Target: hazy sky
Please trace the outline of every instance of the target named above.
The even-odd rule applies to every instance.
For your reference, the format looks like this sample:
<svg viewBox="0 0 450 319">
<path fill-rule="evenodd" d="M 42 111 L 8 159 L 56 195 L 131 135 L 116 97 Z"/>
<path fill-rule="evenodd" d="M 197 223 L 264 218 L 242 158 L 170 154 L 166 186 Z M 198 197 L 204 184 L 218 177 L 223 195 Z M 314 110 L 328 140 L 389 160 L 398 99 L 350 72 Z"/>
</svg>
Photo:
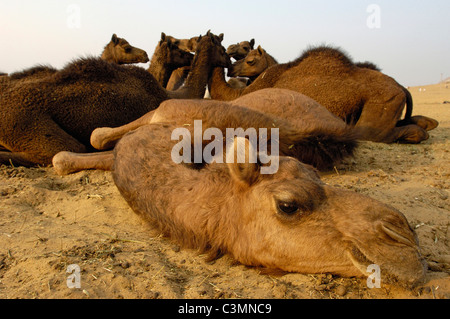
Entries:
<svg viewBox="0 0 450 319">
<path fill-rule="evenodd" d="M 114 33 L 125 38 L 133 45 L 143 49 L 151 56 L 162 32 L 180 38 L 187 38 L 205 33 L 209 28 L 214 34 L 224 33 L 224 46 L 253 38 L 282 64 L 299 56 L 303 50 L 312 45 L 327 44 L 341 47 L 356 61 L 371 61 L 379 65 L 385 73 L 393 77 L 406 86 L 432 84 L 450 76 L 450 0 L 373 0 L 369 1 L 361 0 L 277 0 L 265 1 L 236 0 L 216 1 L 193 0 L 147 1 L 94 0 L 88 1 L 66 0 L 0 0 L 0 72 L 13 72 L 39 64 L 49 64 L 59 69 L 76 57 L 90 55 L 99 55 Z"/>
</svg>

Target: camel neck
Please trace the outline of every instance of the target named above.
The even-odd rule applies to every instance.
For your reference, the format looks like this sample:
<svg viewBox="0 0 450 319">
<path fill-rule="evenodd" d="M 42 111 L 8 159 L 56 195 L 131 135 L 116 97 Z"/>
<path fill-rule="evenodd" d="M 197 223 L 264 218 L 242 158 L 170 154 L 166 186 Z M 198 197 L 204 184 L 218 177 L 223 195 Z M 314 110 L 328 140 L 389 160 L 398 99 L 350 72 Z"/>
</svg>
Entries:
<svg viewBox="0 0 450 319">
<path fill-rule="evenodd" d="M 191 66 L 191 70 L 189 73 L 184 86 L 175 91 L 169 91 L 168 93 L 171 98 L 200 99 L 204 97 L 206 91 L 206 87 L 211 70 L 212 61 L 211 52 L 211 48 L 199 48 L 196 53 L 193 61 Z"/>
<path fill-rule="evenodd" d="M 149 71 L 155 78 L 162 87 L 166 87 L 168 82 L 170 78 L 170 76 L 173 70 L 163 63 L 162 63 L 156 59 L 152 59 L 152 60 L 148 69 L 148 73 Z"/>
<path fill-rule="evenodd" d="M 214 69 L 212 75 L 209 81 L 209 88 L 210 94 L 212 99 L 219 100 L 228 101 L 233 100 L 237 98 L 242 95 L 244 89 L 233 88 L 225 81 L 225 77 L 224 68 L 218 67 Z"/>
</svg>

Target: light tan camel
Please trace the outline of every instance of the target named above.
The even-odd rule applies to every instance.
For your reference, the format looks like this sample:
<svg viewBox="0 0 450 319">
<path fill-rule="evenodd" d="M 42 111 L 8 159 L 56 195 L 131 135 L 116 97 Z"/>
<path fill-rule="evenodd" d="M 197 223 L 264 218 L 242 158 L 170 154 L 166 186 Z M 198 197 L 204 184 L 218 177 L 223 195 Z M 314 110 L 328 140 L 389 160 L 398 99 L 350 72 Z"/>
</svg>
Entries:
<svg viewBox="0 0 450 319">
<path fill-rule="evenodd" d="M 162 101 L 172 98 L 202 98 L 205 93 L 205 87 L 212 68 L 216 66 L 230 66 L 230 61 L 217 37 L 208 31 L 207 35 L 199 38 L 197 52 L 193 62 L 191 71 L 182 90 L 170 92 L 161 87 L 150 73 L 140 67 L 132 66 L 121 66 L 95 58 L 82 58 L 71 63 L 61 70 L 42 67 L 39 72 L 34 72 L 37 68 L 10 75 L 18 80 L 2 82 L 0 86 L 0 145 L 9 152 L 0 151 L 0 163 L 29 166 L 50 164 L 54 155 L 62 151 L 69 151 L 81 153 L 93 150 L 90 144 L 90 135 L 95 128 L 106 126 L 113 127 L 120 126 L 133 121 L 158 107 Z"/>
<path fill-rule="evenodd" d="M 243 59 L 247 56 L 250 51 L 254 49 L 255 40 L 251 39 L 250 41 L 244 41 L 228 46 L 227 50 L 227 54 L 231 57 L 229 58 L 233 58 L 237 61 Z"/>
<path fill-rule="evenodd" d="M 111 40 L 105 47 L 102 53 L 101 58 L 106 61 L 115 63 L 120 64 L 124 64 L 145 63 L 149 61 L 148 55 L 144 50 L 131 46 L 125 39 L 117 37 L 117 35 L 113 33 Z"/>
<path fill-rule="evenodd" d="M 102 154 L 110 159 L 114 181 L 120 192 L 134 211 L 183 247 L 197 249 L 215 258 L 226 253 L 242 264 L 310 274 L 331 273 L 347 277 L 362 277 L 370 275 L 368 266 L 375 264 L 380 267 L 380 274 L 384 280 L 402 284 L 410 287 L 421 283 L 425 275 L 425 264 L 420 254 L 417 237 L 404 216 L 394 208 L 362 195 L 323 184 L 312 168 L 291 157 L 281 156 L 271 158 L 280 164 L 276 173 L 266 175 L 261 173 L 265 164 L 249 162 L 250 155 L 255 151 L 247 141 L 243 164 L 233 161 L 221 163 L 215 162 L 205 165 L 175 164 L 172 156 L 177 143 L 173 138 L 173 132 L 180 127 L 169 123 L 152 123 L 143 126 L 125 135 L 112 151 Z M 212 123 L 205 126 L 221 128 L 230 125 L 229 121 L 254 123 L 259 120 L 260 127 L 271 127 L 273 119 L 262 114 L 255 116 L 255 112 L 239 112 L 237 117 L 217 111 Z M 166 101 L 161 107 L 174 108 L 184 105 L 183 101 Z M 241 138 L 236 138 L 232 148 L 239 153 L 243 150 L 236 147 Z M 195 137 L 195 127 L 186 125 L 185 129 Z M 203 105 L 211 105 L 215 101 L 198 101 Z M 166 118 L 158 120 L 155 112 L 153 121 L 170 120 Z M 189 137 L 189 148 L 196 148 Z M 225 114 L 226 119 L 218 119 Z"/>
<path fill-rule="evenodd" d="M 176 69 L 188 66 L 189 68 L 185 78 L 187 78 L 194 55 L 179 48 L 176 44 L 172 42 L 171 38 L 162 33 L 161 38 L 156 47 L 153 54 L 148 71 L 154 76 L 161 86 L 169 90 L 173 90 L 173 88 L 167 88 L 167 85 L 172 74 Z"/>
<path fill-rule="evenodd" d="M 220 100 L 233 100 L 240 96 L 268 87 L 291 89 L 313 98 L 333 113 L 360 131 L 362 139 L 378 142 L 391 143 L 395 142 L 408 143 L 418 143 L 429 138 L 428 131 L 438 126 L 438 121 L 422 116 L 412 116 L 412 101 L 410 94 L 392 78 L 378 71 L 365 67 L 359 67 L 353 63 L 349 57 L 338 49 L 324 46 L 307 50 L 297 60 L 284 64 L 274 65 L 261 74 L 252 84 L 242 89 L 236 89 L 231 87 L 225 82 L 223 69 L 215 69 L 209 83 L 209 90 L 212 98 Z M 407 100 L 410 100 L 404 120 L 400 120 Z"/>
<path fill-rule="evenodd" d="M 357 137 L 351 128 L 315 101 L 297 92 L 281 89 L 265 89 L 242 97 L 232 102 L 224 102 L 209 100 L 171 100 L 163 102 L 158 109 L 147 114 L 135 121 L 120 127 L 114 128 L 105 127 L 94 130 L 91 137 L 91 143 L 97 150 L 110 150 L 123 135 L 144 125 L 157 122 L 169 122 L 181 126 L 194 125 L 194 120 L 202 120 L 204 131 L 208 128 L 219 128 L 224 132 L 229 128 L 242 128 L 246 130 L 277 127 L 280 131 L 280 151 L 282 155 L 292 156 L 305 163 L 310 164 L 321 170 L 327 170 L 332 168 L 343 159 L 352 155 L 355 147 Z M 56 154 L 53 160 L 53 164 L 57 173 L 63 175 L 86 169 L 110 169 L 109 164 L 105 163 L 104 153 L 97 154 L 79 155 L 67 152 Z"/>
</svg>

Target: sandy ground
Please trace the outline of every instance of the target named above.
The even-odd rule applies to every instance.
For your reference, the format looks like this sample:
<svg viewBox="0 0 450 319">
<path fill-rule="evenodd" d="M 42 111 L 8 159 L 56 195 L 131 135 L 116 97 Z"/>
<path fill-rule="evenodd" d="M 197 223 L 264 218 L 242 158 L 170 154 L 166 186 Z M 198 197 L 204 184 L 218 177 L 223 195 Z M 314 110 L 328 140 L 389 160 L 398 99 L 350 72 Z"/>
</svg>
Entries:
<svg viewBox="0 0 450 319">
<path fill-rule="evenodd" d="M 354 299 L 383 298 L 393 299 L 398 298 L 450 298 L 450 239 L 449 235 L 450 213 L 450 104 L 443 104 L 445 100 L 450 101 L 450 90 L 440 85 L 432 85 L 419 92 L 419 87 L 410 88 L 415 102 L 414 113 L 432 117 L 440 121 L 440 126 L 432 132 L 429 140 L 419 145 L 389 145 L 363 142 L 354 157 L 331 172 L 322 174 L 323 180 L 330 184 L 365 194 L 392 205 L 403 212 L 417 232 L 423 253 L 429 265 L 426 285 L 412 291 L 382 283 L 381 288 L 368 289 L 365 280 L 325 275 L 277 274 L 263 274 L 260 270 L 236 264 L 228 256 L 209 263 L 195 251 L 181 249 L 138 218 L 119 195 L 109 172 L 85 171 L 65 177 L 56 176 L 52 168 L 31 168 L 4 166 L 0 167 L 0 298 L 249 298 L 350 298 Z M 80 267 L 81 288 L 68 289 L 66 269 L 74 263 Z"/>
</svg>

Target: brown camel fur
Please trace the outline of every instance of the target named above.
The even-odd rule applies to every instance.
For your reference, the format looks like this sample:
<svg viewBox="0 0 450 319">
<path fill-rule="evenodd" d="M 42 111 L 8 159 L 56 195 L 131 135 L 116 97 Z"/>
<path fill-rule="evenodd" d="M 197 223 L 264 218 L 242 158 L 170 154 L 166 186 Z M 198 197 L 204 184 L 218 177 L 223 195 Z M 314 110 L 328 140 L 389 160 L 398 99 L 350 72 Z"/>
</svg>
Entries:
<svg viewBox="0 0 450 319">
<path fill-rule="evenodd" d="M 412 100 L 409 92 L 390 77 L 378 71 L 365 67 L 361 68 L 355 65 L 350 58 L 338 49 L 323 46 L 307 50 L 294 62 L 274 65 L 261 74 L 252 84 L 243 89 L 233 89 L 225 82 L 223 69 L 215 69 L 208 85 L 212 99 L 227 100 L 233 100 L 242 95 L 268 87 L 283 88 L 294 90 L 313 98 L 333 113 L 360 131 L 361 139 L 387 143 L 399 142 L 404 143 L 418 143 L 429 138 L 427 131 L 434 129 L 439 124 L 436 120 L 421 116 L 411 116 L 412 110 Z M 408 108 L 404 119 L 400 121 L 405 104 L 409 99 Z"/>
<path fill-rule="evenodd" d="M 15 75 L 21 79 L 14 81 L 7 81 L 0 86 L 0 145 L 10 152 L 0 152 L 0 163 L 29 166 L 50 164 L 54 155 L 62 151 L 70 151 L 80 153 L 90 151 L 90 135 L 95 128 L 104 126 L 113 127 L 120 126 L 133 121 L 159 106 L 162 101 L 172 98 L 202 98 L 205 92 L 205 87 L 213 67 L 218 66 L 229 66 L 229 59 L 216 36 L 209 32 L 199 39 L 197 52 L 191 72 L 183 89 L 170 93 L 160 86 L 152 75 L 144 69 L 134 66 L 121 66 L 95 58 L 83 58 L 70 63 L 60 71 L 54 70 L 45 76 L 38 76 L 41 72 L 31 77 L 27 76 L 20 78 L 21 73 L 26 74 L 28 70 Z"/>
<path fill-rule="evenodd" d="M 161 38 L 154 51 L 148 70 L 162 86 L 166 88 L 173 71 L 181 67 L 190 66 L 193 60 L 193 54 L 180 49 L 177 45 L 172 42 L 171 37 L 167 37 L 163 32 Z M 188 73 L 186 75 L 187 78 Z"/>
<path fill-rule="evenodd" d="M 102 59 L 108 62 L 112 62 L 118 64 L 126 64 L 143 63 L 147 63 L 149 60 L 147 53 L 144 50 L 131 46 L 125 39 L 117 37 L 117 35 L 113 33 L 111 40 L 105 47 L 103 52 L 101 56 Z"/>
<path fill-rule="evenodd" d="M 121 127 L 113 128 L 98 128 L 91 134 L 91 143 L 97 150 L 107 150 L 113 148 L 117 141 L 128 132 L 147 124 L 161 122 L 165 123 L 169 122 L 181 126 L 192 126 L 195 120 L 203 120 L 203 130 L 210 128 L 219 128 L 223 133 L 228 128 L 258 129 L 279 127 L 280 133 L 280 151 L 282 155 L 292 156 L 305 163 L 310 164 L 321 170 L 328 170 L 345 158 L 352 156 L 355 146 L 357 137 L 351 128 L 315 101 L 299 93 L 283 89 L 265 89 L 244 96 L 232 102 L 225 102 L 210 100 L 171 100 L 163 102 L 158 109 L 147 114 L 135 121 Z M 105 161 L 103 152 L 98 159 L 95 154 L 81 155 L 65 152 L 56 155 L 53 160 L 53 165 L 57 173 L 63 175 L 86 169 L 111 169 Z"/>
<path fill-rule="evenodd" d="M 363 277 L 369 275 L 367 267 L 372 264 L 379 265 L 382 279 L 408 286 L 413 286 L 422 282 L 425 274 L 425 264 L 420 254 L 417 237 L 402 214 L 393 208 L 360 194 L 325 185 L 311 167 L 291 157 L 278 156 L 279 168 L 275 174 L 261 175 L 262 163 L 249 163 L 250 145 L 246 142 L 245 163 L 214 163 L 198 166 L 175 163 L 170 156 L 177 141 L 172 140 L 172 132 L 180 126 L 163 123 L 152 123 L 141 127 L 125 135 L 111 152 L 103 155 L 111 157 L 113 178 L 121 194 L 136 213 L 161 230 L 163 234 L 186 248 L 198 249 L 213 258 L 228 254 L 242 264 L 286 271 L 312 274 L 331 273 L 346 277 Z M 250 123 L 256 119 L 253 111 L 247 119 Z M 245 113 L 238 113 L 237 121 L 243 119 Z M 185 128 L 194 136 L 191 125 Z M 172 101 L 182 106 L 184 101 Z M 208 106 L 211 101 L 200 101 Z M 270 120 L 264 125 L 271 126 Z"/>
<path fill-rule="evenodd" d="M 174 70 L 171 74 L 167 84 L 166 89 L 171 91 L 178 90 L 185 82 L 190 71 L 191 65 L 184 65 Z M 182 50 L 189 52 L 195 52 L 197 48 L 197 43 L 198 37 L 193 37 L 189 39 L 178 39 L 171 36 L 167 36 L 170 40 L 174 42 Z M 223 33 L 218 36 L 218 41 L 222 42 L 224 36 Z"/>
<path fill-rule="evenodd" d="M 233 58 L 237 61 L 243 59 L 247 56 L 250 51 L 254 49 L 255 40 L 251 39 L 250 41 L 243 41 L 236 44 L 230 45 L 227 49 L 227 54 L 231 57 L 229 58 Z"/>
</svg>

